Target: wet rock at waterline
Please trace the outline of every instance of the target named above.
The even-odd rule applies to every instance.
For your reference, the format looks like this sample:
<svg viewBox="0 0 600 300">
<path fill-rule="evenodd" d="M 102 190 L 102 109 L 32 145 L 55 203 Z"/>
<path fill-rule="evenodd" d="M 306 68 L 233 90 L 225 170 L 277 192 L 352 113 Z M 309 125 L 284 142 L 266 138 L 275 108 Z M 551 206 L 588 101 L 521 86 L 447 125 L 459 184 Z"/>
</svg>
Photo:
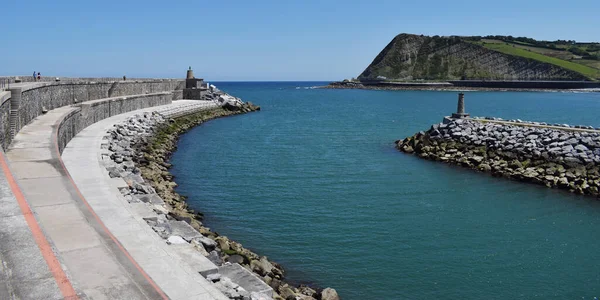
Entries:
<svg viewBox="0 0 600 300">
<path fill-rule="evenodd" d="M 600 183 L 600 175 L 598 167 L 600 163 L 600 132 L 581 126 L 574 127 L 559 125 L 564 128 L 547 126 L 543 124 L 530 122 L 491 122 L 475 119 L 457 119 L 434 125 L 428 130 L 396 142 L 396 147 L 401 151 L 414 154 L 422 158 L 450 163 L 474 169 L 494 175 L 568 190 L 580 194 L 599 195 Z"/>
</svg>

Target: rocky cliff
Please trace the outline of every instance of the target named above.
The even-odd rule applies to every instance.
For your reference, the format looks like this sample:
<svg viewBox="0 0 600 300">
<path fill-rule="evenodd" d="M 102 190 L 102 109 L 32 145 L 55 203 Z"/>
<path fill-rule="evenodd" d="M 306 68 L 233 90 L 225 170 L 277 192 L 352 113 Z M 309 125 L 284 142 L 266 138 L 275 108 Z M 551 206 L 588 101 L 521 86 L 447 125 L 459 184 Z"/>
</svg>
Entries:
<svg viewBox="0 0 600 300">
<path fill-rule="evenodd" d="M 466 41 L 459 37 L 433 37 L 409 34 L 400 34 L 393 39 L 379 54 L 357 79 L 364 80 L 373 80 L 384 77 L 389 80 L 482 80 L 588 80 L 584 75 L 550 64 L 526 58 L 500 53 Z"/>
</svg>

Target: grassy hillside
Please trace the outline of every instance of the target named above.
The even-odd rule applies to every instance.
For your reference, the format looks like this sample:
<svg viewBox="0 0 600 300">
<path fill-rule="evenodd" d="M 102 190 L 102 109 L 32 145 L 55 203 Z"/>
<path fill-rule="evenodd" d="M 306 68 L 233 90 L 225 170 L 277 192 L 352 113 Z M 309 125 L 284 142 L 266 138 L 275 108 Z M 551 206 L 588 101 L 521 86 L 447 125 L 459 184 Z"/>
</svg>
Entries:
<svg viewBox="0 0 600 300">
<path fill-rule="evenodd" d="M 487 42 L 483 41 L 481 42 L 473 42 L 475 43 L 489 49 L 511 55 L 532 59 L 542 62 L 548 63 L 570 70 L 580 73 L 591 79 L 600 79 L 600 69 L 593 68 L 579 63 L 569 61 L 548 55 L 551 53 L 553 54 L 560 51 L 534 47 L 530 46 L 518 46 L 513 44 L 502 42 Z M 569 55 L 573 57 L 573 54 Z"/>
<path fill-rule="evenodd" d="M 574 41 L 539 41 L 528 38 L 516 38 L 509 36 L 465 37 L 452 36 L 448 37 L 399 34 L 388 44 L 358 78 L 362 80 L 386 80 L 390 81 L 455 80 L 465 79 L 486 80 L 600 80 L 600 43 L 578 43 Z"/>
</svg>

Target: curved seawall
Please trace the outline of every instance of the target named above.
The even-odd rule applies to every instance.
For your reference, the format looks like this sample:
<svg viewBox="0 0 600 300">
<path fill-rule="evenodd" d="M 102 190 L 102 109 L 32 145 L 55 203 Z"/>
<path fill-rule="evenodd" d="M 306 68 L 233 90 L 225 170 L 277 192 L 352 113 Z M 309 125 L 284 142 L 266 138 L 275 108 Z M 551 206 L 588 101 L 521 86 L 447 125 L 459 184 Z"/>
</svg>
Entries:
<svg viewBox="0 0 600 300">
<path fill-rule="evenodd" d="M 23 192 L 58 259 L 67 277 L 72 279 L 75 297 L 115 297 L 126 294 L 127 299 L 187 299 L 194 298 L 219 299 L 234 298 L 244 295 L 258 299 L 271 299 L 273 290 L 265 278 L 278 282 L 283 278 L 262 277 L 265 268 L 276 269 L 271 263 L 223 236 L 212 240 L 193 230 L 193 214 L 189 214 L 182 203 L 161 202 L 147 206 L 143 199 L 150 199 L 146 192 L 153 190 L 150 186 L 141 190 L 142 182 L 131 182 L 132 178 L 140 178 L 132 161 L 135 155 L 130 157 L 121 152 L 105 155 L 112 150 L 104 146 L 107 132 L 120 133 L 131 129 L 132 120 L 138 118 L 139 113 L 159 111 L 170 117 L 184 118 L 192 112 L 222 106 L 224 112 L 243 113 L 259 108 L 218 91 L 209 95 L 214 101 L 172 101 L 181 96 L 181 90 L 168 90 L 181 86 L 172 82 L 159 82 L 66 83 L 56 84 L 38 83 L 11 88 L 11 98 L 4 96 L 10 129 L 3 142 L 8 144 L 7 153 L 15 179 L 23 186 Z M 244 267 L 229 258 L 237 256 L 229 252 L 233 248 L 252 256 L 251 264 Z M 120 171 L 129 172 L 123 179 L 115 175 L 115 170 L 104 170 L 99 168 L 106 160 L 126 168 Z M 228 249 L 219 247 L 216 266 L 203 255 L 206 250 L 227 242 Z M 171 228 L 173 235 L 164 240 L 159 227 Z M 281 282 L 287 293 L 295 294 L 301 291 Z M 124 119 L 127 123 L 116 131 L 108 129 Z M 118 146 L 134 137 L 121 136 Z M 301 292 L 317 292 L 307 287 L 302 287 Z M 144 130 L 155 125 L 139 123 Z M 189 122 L 184 128 L 190 128 L 199 122 Z M 250 268 L 260 275 L 253 275 L 245 268 Z M 138 200 L 127 204 L 128 199 Z M 230 113 L 218 114 L 214 116 L 224 116 Z M 60 156 L 65 150 L 65 160 Z M 274 270 L 271 274 L 283 274 Z M 325 293 L 336 293 L 329 289 Z"/>
<path fill-rule="evenodd" d="M 94 100 L 120 96 L 152 94 L 156 93 L 167 92 L 171 94 L 170 100 L 181 99 L 184 85 L 184 80 L 155 80 L 121 81 L 116 80 L 99 82 L 91 81 L 76 81 L 71 82 L 44 82 L 13 84 L 9 87 L 10 96 L 4 96 L 3 101 L 0 105 L 0 143 L 5 150 L 11 142 L 13 137 L 24 126 L 43 113 L 59 107 L 81 103 Z"/>
<path fill-rule="evenodd" d="M 138 110 L 105 119 L 86 128 L 69 143 L 63 154 L 64 163 L 81 194 L 91 208 L 122 247 L 155 284 L 171 299 L 191 299 L 196 298 L 217 299 L 227 299 L 201 275 L 214 273 L 217 268 L 198 252 L 191 245 L 165 243 L 146 223 L 146 218 L 156 218 L 165 211 L 165 207 L 151 207 L 142 202 L 128 203 L 120 193 L 120 189 L 129 189 L 128 183 L 121 178 L 110 176 L 103 163 L 110 161 L 106 154 L 110 151 L 105 147 L 107 132 L 125 124 L 129 124 L 129 119 L 137 119 L 141 116 L 154 116 L 153 112 L 183 112 L 195 110 L 206 101 L 177 101 L 172 104 Z M 180 228 L 185 228 L 185 222 L 179 222 Z"/>
<path fill-rule="evenodd" d="M 67 143 L 84 128 L 106 118 L 127 112 L 145 108 L 169 104 L 172 102 L 172 93 L 167 92 L 153 94 L 108 98 L 86 102 L 75 107 L 68 113 L 64 117 L 58 124 L 57 139 L 59 151 L 62 151 Z"/>
<path fill-rule="evenodd" d="M 108 120 L 125 112 L 158 106 L 171 105 L 172 99 L 181 97 L 181 90 L 173 90 L 181 87 L 181 81 L 158 80 L 142 82 L 116 82 L 108 83 L 84 82 L 64 84 L 36 83 L 10 87 L 10 95 L 2 92 L 3 131 L 4 135 L 2 141 L 9 163 L 7 176 L 14 179 L 20 188 L 15 193 L 22 194 L 25 207 L 30 207 L 34 228 L 41 228 L 42 236 L 35 238 L 40 250 L 44 251 L 43 245 L 48 245 L 59 263 L 53 264 L 45 257 L 51 270 L 57 266 L 66 274 L 67 282 L 55 276 L 57 288 L 46 283 L 27 288 L 27 282 L 12 282 L 10 296 L 22 299 L 54 299 L 58 288 L 71 299 L 92 297 L 113 299 L 123 297 L 130 299 L 188 299 L 192 297 L 203 297 L 209 299 L 226 299 L 219 291 L 213 288 L 202 278 L 187 277 L 178 279 L 180 285 L 173 283 L 157 282 L 166 271 L 182 267 L 177 261 L 154 267 L 142 266 L 141 260 L 122 245 L 123 238 L 117 238 L 99 216 L 104 207 L 91 207 L 88 201 L 92 199 L 84 196 L 63 164 L 61 154 L 66 144 L 83 129 L 102 120 Z M 20 259 L 10 256 L 3 257 L 4 267 L 15 275 L 25 260 L 36 258 L 34 249 L 39 248 L 32 245 L 30 252 L 23 252 Z M 110 181 L 107 186 L 98 181 L 89 182 L 94 195 L 111 187 Z M 36 270 L 32 277 L 43 276 L 44 268 L 36 265 Z M 117 228 L 124 230 L 131 228 L 121 220 Z M 91 164 L 84 167 L 86 175 L 93 169 Z M 148 270 L 158 270 L 162 273 L 150 276 Z M 73 287 L 67 294 L 63 291 L 66 284 Z M 76 163 L 80 167 L 86 164 L 80 160 Z M 102 198 L 102 202 L 105 206 L 108 198 Z M 46 282 L 55 282 L 51 277 Z"/>
<path fill-rule="evenodd" d="M 76 106 L 65 106 L 50 111 L 36 118 L 21 130 L 7 150 L 11 170 L 22 189 L 26 200 L 32 208 L 39 224 L 62 264 L 78 295 L 91 297 L 125 295 L 132 299 L 168 299 L 164 285 L 160 286 L 147 273 L 106 226 L 103 219 L 99 217 L 97 209 L 92 209 L 86 197 L 82 196 L 81 192 L 64 166 L 60 154 L 65 144 L 83 128 L 97 121 L 129 111 L 150 106 L 171 103 L 171 93 L 162 93 L 102 99 L 86 102 Z M 93 184 L 96 193 L 109 187 L 96 180 Z M 80 166 L 85 162 L 79 160 Z"/>
</svg>

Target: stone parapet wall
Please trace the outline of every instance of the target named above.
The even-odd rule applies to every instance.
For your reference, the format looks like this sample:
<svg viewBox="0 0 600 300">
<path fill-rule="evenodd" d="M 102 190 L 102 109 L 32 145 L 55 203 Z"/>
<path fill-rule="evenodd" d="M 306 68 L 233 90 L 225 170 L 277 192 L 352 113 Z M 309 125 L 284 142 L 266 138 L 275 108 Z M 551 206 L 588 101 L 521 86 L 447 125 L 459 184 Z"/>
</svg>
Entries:
<svg viewBox="0 0 600 300">
<path fill-rule="evenodd" d="M 205 99 L 205 98 L 209 93 L 210 92 L 206 89 L 195 89 L 187 88 L 183 90 L 183 98 L 186 99 Z"/>
<path fill-rule="evenodd" d="M 111 86 L 109 83 L 95 83 L 93 84 L 69 84 L 51 85 L 23 91 L 21 100 L 18 109 L 18 120 L 16 124 L 16 132 L 36 117 L 40 115 L 45 111 L 52 110 L 59 107 L 70 105 L 85 101 L 104 98 L 108 98 L 108 91 Z"/>
<path fill-rule="evenodd" d="M 140 94 L 154 93 L 158 92 L 167 91 L 181 90 L 184 85 L 184 81 L 182 80 L 180 81 L 161 81 L 139 82 L 115 82 L 109 90 L 109 97 Z"/>
<path fill-rule="evenodd" d="M 183 90 L 174 90 L 172 94 L 172 100 L 180 100 L 184 99 L 183 94 Z"/>
<path fill-rule="evenodd" d="M 58 123 L 57 138 L 59 151 L 61 154 L 64 148 L 75 135 L 88 126 L 106 118 L 127 112 L 145 108 L 169 104 L 172 102 L 172 94 L 169 92 L 162 92 L 153 94 L 125 97 L 109 98 L 83 103 L 78 107 L 74 107 L 72 111 L 65 115 Z"/>
<path fill-rule="evenodd" d="M 450 163 L 490 173 L 495 176 L 507 177 L 521 181 L 541 184 L 551 187 L 564 189 L 581 194 L 600 196 L 600 131 L 569 128 L 563 129 L 523 125 L 503 124 L 474 120 L 458 119 L 445 124 L 435 124 L 429 130 L 396 142 L 398 150 L 408 153 L 414 153 L 422 158 Z"/>
<path fill-rule="evenodd" d="M 9 144 L 4 145 L 4 141 L 11 141 L 12 139 L 11 135 L 10 120 L 10 101 L 5 101 L 0 104 L 0 139 L 3 143 L 1 144 L 4 150 L 8 145 Z"/>
<path fill-rule="evenodd" d="M 6 79 L 10 81 L 10 83 L 14 83 L 17 78 L 22 82 L 56 82 L 56 78 L 59 78 L 60 82 L 66 82 L 70 83 L 77 82 L 108 82 L 123 81 L 123 77 L 72 77 L 50 76 L 42 76 L 39 81 L 34 79 L 31 73 L 30 75 L 16 76 L 0 76 L 0 79 Z M 180 79 L 151 78 L 129 78 L 128 76 L 127 81 L 180 81 Z"/>
<path fill-rule="evenodd" d="M 11 87 L 12 99 L 17 92 L 21 94 L 21 101 L 13 101 L 9 98 L 4 100 L 0 106 L 0 131 L 5 133 L 0 135 L 0 142 L 4 150 L 12 142 L 12 135 L 10 130 L 11 118 L 6 119 L 5 116 L 10 116 L 10 111 L 14 110 L 14 134 L 38 116 L 45 112 L 60 107 L 98 99 L 118 96 L 137 95 L 165 92 L 170 92 L 170 100 L 182 98 L 182 90 L 185 84 L 185 80 L 173 80 L 169 79 L 157 80 L 146 79 L 137 81 L 119 81 L 107 82 L 93 81 L 42 83 L 38 85 L 33 84 L 22 87 Z"/>
<path fill-rule="evenodd" d="M 84 129 L 87 125 L 84 126 L 84 122 L 81 122 L 81 108 L 73 108 L 73 110 L 64 116 L 60 121 L 57 132 L 57 145 L 60 153 L 62 154 L 62 152 L 71 139 Z"/>
</svg>

